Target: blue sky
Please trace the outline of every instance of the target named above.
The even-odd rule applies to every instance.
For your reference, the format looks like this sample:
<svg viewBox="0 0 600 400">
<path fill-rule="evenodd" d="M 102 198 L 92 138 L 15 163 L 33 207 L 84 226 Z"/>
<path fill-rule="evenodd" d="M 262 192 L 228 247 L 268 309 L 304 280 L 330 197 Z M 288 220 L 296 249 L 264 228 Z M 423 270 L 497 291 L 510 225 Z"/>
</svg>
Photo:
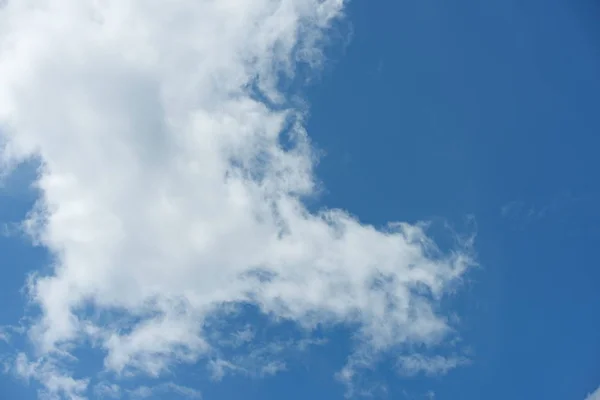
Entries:
<svg viewBox="0 0 600 400">
<path fill-rule="evenodd" d="M 434 309 L 450 321 L 455 334 L 425 351 L 429 355 L 470 360 L 446 372 L 399 374 L 395 357 L 420 352 L 419 341 L 392 343 L 368 368 L 360 369 L 352 384 L 355 397 L 366 391 L 377 398 L 420 399 L 584 399 L 600 385 L 600 349 L 598 313 L 600 271 L 594 244 L 600 239 L 600 187 L 598 183 L 600 132 L 600 30 L 596 23 L 600 7 L 592 1 L 540 0 L 518 1 L 370 1 L 358 0 L 347 3 L 344 17 L 327 36 L 329 42 L 322 65 L 309 84 L 292 90 L 309 104 L 305 125 L 312 144 L 323 153 L 314 171 L 320 190 L 306 201 L 309 209 L 340 208 L 358 217 L 361 223 L 383 228 L 388 221 L 433 221 L 431 233 L 442 249 L 455 246 L 444 225 L 463 235 L 475 235 L 473 250 L 477 261 L 439 302 L 433 299 Z M 284 313 L 268 300 L 262 299 L 231 314 L 212 313 L 215 343 L 234 332 L 252 331 L 252 339 L 236 347 L 223 345 L 215 354 L 186 363 L 170 365 L 170 371 L 155 379 L 142 374 L 113 380 L 99 348 L 77 344 L 77 366 L 68 368 L 77 377 L 93 377 L 85 396 L 105 399 L 91 388 L 97 382 L 115 382 L 124 388 L 123 398 L 142 396 L 140 386 L 155 387 L 151 398 L 174 399 L 201 392 L 204 399 L 343 398 L 349 388 L 335 377 L 356 349 L 354 324 L 366 323 L 360 318 L 345 326 L 323 317 L 322 327 L 308 331 L 300 327 L 307 317 Z M 33 205 L 37 193 L 29 188 L 36 175 L 29 163 L 5 179 L 0 194 L 0 219 L 6 228 L 0 242 L 2 272 L 0 326 L 16 326 L 23 315 L 38 316 L 22 290 L 29 272 L 50 273 L 52 244 L 36 248 L 16 227 Z M 0 377 L 0 398 L 36 399 L 45 374 L 34 367 L 27 385 L 14 365 L 18 351 L 35 361 L 36 353 L 26 337 L 6 327 L 11 339 L 1 345 L 7 373 Z M 221 358 L 237 365 L 216 382 L 214 361 Z M 48 150 L 48 164 L 63 154 L 44 142 Z M 285 363 L 286 369 L 270 375 L 267 367 Z M 86 142 L 74 140 L 69 146 L 75 151 Z M 56 165 L 66 168 L 79 164 L 58 161 Z M 46 117 L 33 111 L 27 118 Z M 283 298 L 290 310 L 296 304 Z M 25 320 L 25 331 L 34 326 Z M 245 247 L 231 248 L 243 254 Z"/>
<path fill-rule="evenodd" d="M 591 22 L 598 10 L 594 2 L 539 1 L 517 2 L 404 2 L 357 2 L 350 7 L 355 34 L 352 44 L 328 77 L 313 92 L 312 135 L 329 153 L 320 166 L 319 176 L 327 183 L 328 192 L 324 200 L 378 223 L 387 218 L 417 219 L 442 217 L 460 225 L 470 213 L 477 221 L 477 251 L 482 268 L 473 273 L 467 289 L 462 292 L 458 311 L 464 320 L 464 340 L 475 348 L 474 363 L 440 379 L 396 384 L 432 388 L 440 399 L 532 399 L 578 399 L 597 387 L 600 353 L 596 315 L 600 297 L 596 285 L 598 274 L 595 246 L 600 215 L 597 206 L 600 193 L 596 177 L 600 162 L 595 152 L 599 144 L 600 60 L 597 27 Z M 345 135 L 330 135 L 331 130 Z"/>
</svg>

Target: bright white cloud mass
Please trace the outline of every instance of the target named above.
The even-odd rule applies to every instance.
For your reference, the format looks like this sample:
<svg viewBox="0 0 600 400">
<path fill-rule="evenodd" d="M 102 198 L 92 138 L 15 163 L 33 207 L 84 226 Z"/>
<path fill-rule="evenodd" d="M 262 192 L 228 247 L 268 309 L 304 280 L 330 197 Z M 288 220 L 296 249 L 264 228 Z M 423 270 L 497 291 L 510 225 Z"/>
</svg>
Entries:
<svg viewBox="0 0 600 400">
<path fill-rule="evenodd" d="M 206 321 L 217 313 L 233 312 L 238 304 L 252 304 L 270 318 L 290 321 L 308 333 L 317 325 L 345 324 L 356 331 L 355 350 L 337 376 L 348 381 L 384 352 L 397 351 L 403 369 L 447 369 L 463 361 L 435 359 L 431 366 L 425 356 L 408 354 L 406 348 L 439 346 L 453 332 L 448 318 L 439 311 L 439 301 L 459 280 L 472 262 L 468 240 L 443 254 L 426 235 L 423 225 L 392 223 L 383 230 L 362 223 L 345 211 L 328 209 L 314 214 L 303 206 L 303 199 L 316 193 L 313 149 L 304 128 L 307 108 L 280 89 L 281 79 L 292 78 L 299 63 L 316 69 L 324 61 L 321 50 L 334 21 L 343 17 L 344 0 L 7 0 L 0 7 L 0 127 L 4 170 L 33 159 L 40 162 L 38 178 L 39 200 L 24 223 L 27 233 L 53 256 L 52 267 L 29 278 L 26 293 L 39 311 L 25 326 L 34 351 L 20 350 L 13 356 L 12 371 L 39 381 L 50 398 L 82 399 L 99 393 L 119 397 L 118 376 L 143 375 L 157 378 L 179 363 L 201 363 L 220 366 L 216 373 L 224 374 L 246 368 L 242 361 L 219 359 L 219 342 L 210 339 L 220 328 Z M 110 383 L 77 373 L 76 350 L 101 349 Z M 268 372 L 271 361 L 267 356 L 257 359 Z M 252 342 L 251 328 L 236 337 Z M 160 390 L 190 390 L 171 383 Z M 136 394 L 142 397 L 151 388 L 141 387 Z"/>
</svg>

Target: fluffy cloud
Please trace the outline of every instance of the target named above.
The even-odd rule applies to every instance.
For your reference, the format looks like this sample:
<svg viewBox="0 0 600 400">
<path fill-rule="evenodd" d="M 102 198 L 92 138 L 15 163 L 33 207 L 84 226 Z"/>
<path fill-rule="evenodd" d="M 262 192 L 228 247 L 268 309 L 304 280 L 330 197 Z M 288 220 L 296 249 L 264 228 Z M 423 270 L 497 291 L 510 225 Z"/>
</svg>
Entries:
<svg viewBox="0 0 600 400">
<path fill-rule="evenodd" d="M 383 230 L 362 223 L 343 210 L 307 211 L 302 199 L 315 194 L 314 155 L 304 125 L 306 109 L 280 89 L 281 79 L 291 79 L 299 62 L 318 69 L 328 28 L 343 15 L 344 0 L 146 0 L 9 0 L 0 6 L 0 131 L 2 135 L 2 162 L 5 169 L 32 159 L 40 162 L 38 178 L 39 200 L 23 225 L 33 240 L 54 255 L 50 272 L 29 277 L 28 294 L 41 313 L 27 329 L 36 352 L 16 359 L 22 375 L 39 378 L 51 394 L 75 399 L 86 394 L 88 380 L 73 380 L 59 366 L 72 349 L 91 347 L 104 351 L 104 369 L 115 374 L 140 373 L 158 377 L 176 363 L 194 363 L 216 350 L 207 337 L 206 318 L 230 305 L 249 302 L 270 317 L 289 320 L 308 331 L 318 324 L 347 324 L 357 328 L 357 355 L 374 354 L 412 344 L 434 346 L 453 330 L 437 306 L 442 296 L 456 284 L 472 262 L 467 242 L 443 254 L 427 236 L 423 225 L 392 223 Z M 357 356 L 351 356 L 348 368 L 357 366 Z"/>
</svg>

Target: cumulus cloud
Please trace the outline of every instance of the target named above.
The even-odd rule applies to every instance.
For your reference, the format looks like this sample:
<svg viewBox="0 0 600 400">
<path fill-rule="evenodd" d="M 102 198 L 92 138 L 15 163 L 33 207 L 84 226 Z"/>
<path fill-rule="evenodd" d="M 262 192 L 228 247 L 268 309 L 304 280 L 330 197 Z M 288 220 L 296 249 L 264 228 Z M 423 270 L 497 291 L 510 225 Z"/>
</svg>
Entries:
<svg viewBox="0 0 600 400">
<path fill-rule="evenodd" d="M 282 80 L 294 78 L 298 63 L 317 69 L 323 59 L 321 48 L 333 23 L 343 16 L 344 0 L 52 0 L 8 1 L 0 6 L 0 127 L 3 169 L 34 159 L 40 163 L 36 184 L 40 196 L 23 225 L 33 241 L 48 250 L 54 259 L 50 271 L 30 276 L 27 287 L 31 303 L 39 307 L 39 314 L 26 329 L 36 351 L 17 356 L 15 367 L 21 375 L 38 379 L 52 395 L 75 399 L 86 394 L 89 378 L 72 379 L 63 361 L 75 349 L 93 348 L 104 352 L 104 370 L 116 375 L 141 373 L 156 378 L 178 363 L 195 363 L 217 350 L 207 338 L 207 317 L 232 305 L 248 302 L 272 318 L 290 321 L 308 332 L 319 324 L 346 324 L 355 328 L 357 352 L 362 358 L 410 344 L 435 346 L 453 330 L 437 306 L 442 298 L 456 284 L 472 262 L 468 240 L 447 253 L 438 250 L 422 224 L 390 223 L 384 230 L 364 224 L 346 211 L 330 209 L 311 214 L 302 201 L 316 193 L 313 148 L 304 127 L 306 108 L 281 89 Z M 351 356 L 347 372 L 359 365 L 356 356 Z"/>
</svg>

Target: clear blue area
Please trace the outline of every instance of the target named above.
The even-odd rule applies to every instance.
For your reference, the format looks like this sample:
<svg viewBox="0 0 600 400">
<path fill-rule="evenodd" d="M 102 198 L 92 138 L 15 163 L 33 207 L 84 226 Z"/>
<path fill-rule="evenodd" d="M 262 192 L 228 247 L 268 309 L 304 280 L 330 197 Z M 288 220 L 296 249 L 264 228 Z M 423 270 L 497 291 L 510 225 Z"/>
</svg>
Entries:
<svg viewBox="0 0 600 400">
<path fill-rule="evenodd" d="M 473 349 L 473 363 L 441 377 L 399 378 L 382 365 L 373 379 L 387 382 L 389 398 L 423 399 L 428 390 L 435 392 L 435 399 L 494 400 L 519 399 L 582 400 L 600 384 L 600 266 L 596 247 L 600 241 L 600 30 L 600 4 L 592 0 L 453 0 L 354 0 L 347 10 L 354 33 L 348 47 L 333 49 L 323 75 L 306 93 L 311 103 L 310 136 L 326 153 L 317 170 L 326 190 L 320 200 L 323 205 L 346 208 L 366 222 L 381 224 L 389 220 L 445 219 L 462 228 L 471 214 L 478 225 L 476 247 L 482 268 L 473 272 L 454 305 L 461 318 L 462 341 Z M 345 332 L 333 332 L 329 345 L 292 358 L 290 371 L 266 379 L 227 378 L 219 385 L 210 384 L 203 368 L 181 370 L 187 384 L 202 390 L 206 399 L 330 399 L 343 397 L 343 388 L 331 376 L 341 366 L 349 346 Z M 0 238 L 0 302 L 0 324 L 15 323 L 25 305 L 19 292 L 26 272 L 42 266 L 44 254 L 13 238 Z M 22 188 L 28 180 L 13 178 L 0 193 L 0 221 L 18 221 L 31 204 L 31 194 Z M 0 379 L 0 399 L 33 399 L 34 391 L 3 375 Z"/>
</svg>

